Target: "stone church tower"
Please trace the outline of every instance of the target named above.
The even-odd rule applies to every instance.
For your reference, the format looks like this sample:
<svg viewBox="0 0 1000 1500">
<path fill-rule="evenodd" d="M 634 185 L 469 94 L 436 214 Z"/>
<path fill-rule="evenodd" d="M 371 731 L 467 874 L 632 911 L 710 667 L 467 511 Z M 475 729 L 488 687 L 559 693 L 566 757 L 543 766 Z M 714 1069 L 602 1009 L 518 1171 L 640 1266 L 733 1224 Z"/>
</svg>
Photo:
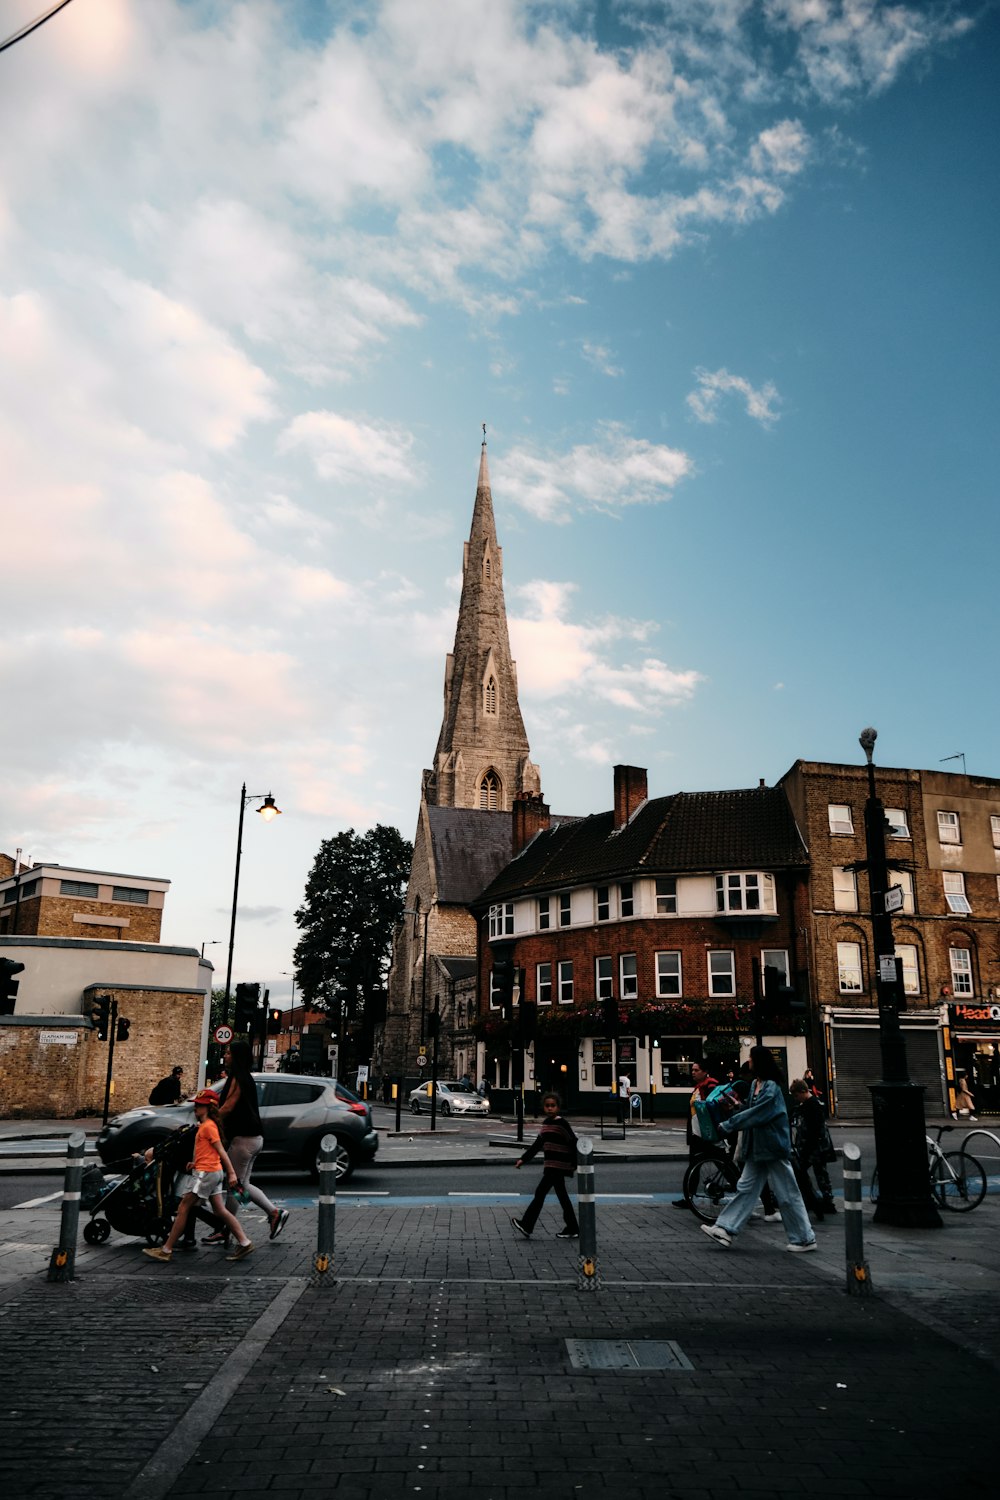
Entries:
<svg viewBox="0 0 1000 1500">
<path fill-rule="evenodd" d="M 431 1051 L 430 1016 L 439 1013 L 439 1078 L 475 1073 L 476 1047 L 471 1025 L 475 1017 L 476 925 L 468 907 L 512 858 L 514 799 L 540 799 L 540 773 L 530 759 L 528 741 L 518 702 L 516 668 L 511 656 L 503 586 L 503 558 L 496 534 L 486 448 L 483 441 L 470 536 L 464 547 L 462 591 L 453 650 L 446 659 L 443 718 L 432 768 L 424 771 L 405 915 L 395 933 L 384 1029 L 373 1060 L 375 1072 L 385 1079 L 399 1074 L 414 1085 L 420 1045 Z"/>
<path fill-rule="evenodd" d="M 443 719 L 432 769 L 424 772 L 423 795 L 429 805 L 510 812 L 517 792 L 540 792 L 539 772 L 529 759 L 529 746 L 518 702 L 516 667 L 511 657 L 503 587 L 503 556 L 496 537 L 486 446 L 484 438 L 470 536 L 464 548 L 462 592 L 453 651 L 446 658 Z"/>
</svg>

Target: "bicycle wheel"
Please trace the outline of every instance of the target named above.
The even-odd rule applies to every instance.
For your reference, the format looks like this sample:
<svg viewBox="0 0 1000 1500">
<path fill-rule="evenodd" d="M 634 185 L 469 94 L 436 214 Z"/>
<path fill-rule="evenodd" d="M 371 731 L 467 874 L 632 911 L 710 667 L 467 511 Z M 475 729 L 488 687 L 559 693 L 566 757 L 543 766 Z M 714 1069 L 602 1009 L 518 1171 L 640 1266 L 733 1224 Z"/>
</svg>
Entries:
<svg viewBox="0 0 1000 1500">
<path fill-rule="evenodd" d="M 713 1223 L 721 1211 L 732 1200 L 739 1177 L 739 1171 L 730 1160 L 720 1160 L 709 1157 L 703 1157 L 694 1161 L 687 1169 L 683 1183 L 684 1195 L 696 1217 L 707 1223 Z"/>
<path fill-rule="evenodd" d="M 962 1152 L 944 1153 L 932 1166 L 931 1183 L 935 1198 L 942 1207 L 954 1212 L 969 1212 L 981 1203 L 987 1191 L 987 1181 L 984 1169 L 976 1159 Z"/>
<path fill-rule="evenodd" d="M 879 1191 L 878 1169 L 876 1167 L 873 1174 L 869 1191 L 869 1200 L 872 1205 L 878 1204 Z"/>
</svg>

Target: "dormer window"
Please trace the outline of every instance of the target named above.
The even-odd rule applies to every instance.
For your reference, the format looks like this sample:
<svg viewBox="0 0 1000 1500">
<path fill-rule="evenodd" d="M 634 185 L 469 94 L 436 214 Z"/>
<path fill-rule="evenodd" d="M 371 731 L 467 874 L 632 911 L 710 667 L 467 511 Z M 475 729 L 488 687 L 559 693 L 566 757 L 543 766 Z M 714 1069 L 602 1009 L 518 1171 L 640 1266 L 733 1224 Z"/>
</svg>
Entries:
<svg viewBox="0 0 1000 1500">
<path fill-rule="evenodd" d="M 483 705 L 485 714 L 495 716 L 498 711 L 498 695 L 497 682 L 495 676 L 491 674 L 485 681 L 483 691 Z"/>
<path fill-rule="evenodd" d="M 502 797 L 500 780 L 495 771 L 490 770 L 484 775 L 480 783 L 479 792 L 479 806 L 481 810 L 498 811 L 501 807 Z"/>
</svg>

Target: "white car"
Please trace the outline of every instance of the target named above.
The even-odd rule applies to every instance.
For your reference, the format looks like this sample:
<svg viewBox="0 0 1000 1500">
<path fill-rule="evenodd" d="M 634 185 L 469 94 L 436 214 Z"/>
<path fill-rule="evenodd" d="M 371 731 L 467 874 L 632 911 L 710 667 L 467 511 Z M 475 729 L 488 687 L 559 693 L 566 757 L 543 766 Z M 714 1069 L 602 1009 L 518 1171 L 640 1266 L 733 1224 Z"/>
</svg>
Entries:
<svg viewBox="0 0 1000 1500">
<path fill-rule="evenodd" d="M 437 1109 L 444 1116 L 455 1114 L 487 1116 L 491 1113 L 489 1101 L 477 1093 L 470 1084 L 456 1081 L 439 1081 L 437 1085 Z M 428 1082 L 412 1090 L 409 1095 L 410 1110 L 415 1114 L 432 1110 L 432 1084 Z"/>
</svg>

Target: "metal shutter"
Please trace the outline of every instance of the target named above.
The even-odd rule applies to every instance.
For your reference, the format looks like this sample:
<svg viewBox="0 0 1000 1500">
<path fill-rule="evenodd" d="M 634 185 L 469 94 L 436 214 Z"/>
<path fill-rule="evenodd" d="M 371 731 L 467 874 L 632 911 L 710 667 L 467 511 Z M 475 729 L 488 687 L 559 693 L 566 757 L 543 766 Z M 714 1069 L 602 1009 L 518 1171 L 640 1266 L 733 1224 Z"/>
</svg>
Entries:
<svg viewBox="0 0 1000 1500">
<path fill-rule="evenodd" d="M 834 1063 L 836 1070 L 836 1115 L 843 1118 L 871 1118 L 872 1112 L 869 1086 L 881 1078 L 881 1053 L 878 1028 L 835 1027 L 832 1032 Z M 939 1031 L 935 1028 L 908 1029 L 904 1027 L 908 1066 L 911 1080 L 925 1086 L 925 1107 L 928 1115 L 937 1115 L 944 1106 Z"/>
</svg>

